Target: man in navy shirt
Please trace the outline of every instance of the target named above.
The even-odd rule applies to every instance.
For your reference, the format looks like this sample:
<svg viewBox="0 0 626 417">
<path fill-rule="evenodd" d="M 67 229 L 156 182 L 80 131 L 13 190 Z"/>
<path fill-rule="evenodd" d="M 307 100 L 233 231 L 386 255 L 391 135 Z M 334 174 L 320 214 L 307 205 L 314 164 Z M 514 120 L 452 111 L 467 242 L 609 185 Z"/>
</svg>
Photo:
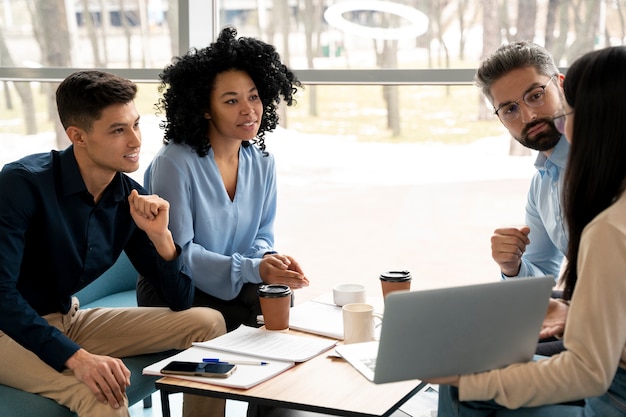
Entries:
<svg viewBox="0 0 626 417">
<path fill-rule="evenodd" d="M 61 122 L 72 144 L 66 150 L 28 156 L 5 166 L 0 173 L 0 286 L 0 383 L 50 398 L 83 416 L 128 416 L 128 404 L 124 389 L 130 384 L 130 373 L 119 357 L 185 348 L 195 341 L 204 341 L 225 333 L 225 324 L 220 312 L 207 308 L 190 308 L 195 288 L 180 259 L 180 247 L 175 244 L 169 229 L 169 203 L 155 195 L 148 195 L 140 185 L 123 173 L 138 170 L 141 141 L 139 115 L 134 104 L 137 86 L 129 80 L 99 71 L 81 71 L 71 75 L 61 83 L 57 91 L 57 106 Z M 123 250 L 137 270 L 166 296 L 167 308 L 80 309 L 78 300 L 72 295 L 96 279 L 114 263 Z M 185 397 L 184 415 L 224 415 L 224 401 L 189 395 Z"/>
</svg>

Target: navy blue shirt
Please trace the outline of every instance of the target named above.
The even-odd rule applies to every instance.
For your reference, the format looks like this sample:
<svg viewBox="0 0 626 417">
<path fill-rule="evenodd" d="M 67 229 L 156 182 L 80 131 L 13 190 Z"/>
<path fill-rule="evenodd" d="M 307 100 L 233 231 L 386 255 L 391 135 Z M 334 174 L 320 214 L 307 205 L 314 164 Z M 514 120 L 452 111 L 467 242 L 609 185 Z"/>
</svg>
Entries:
<svg viewBox="0 0 626 417">
<path fill-rule="evenodd" d="M 0 173 L 0 271 L 0 330 L 34 353 L 59 372 L 65 368 L 64 364 L 80 347 L 43 319 L 43 315 L 56 312 L 65 313 L 69 310 L 72 295 L 89 284 L 114 264 L 123 249 L 135 268 L 164 294 L 171 309 L 180 310 L 191 307 L 194 288 L 191 278 L 184 272 L 181 257 L 168 262 L 161 258 L 146 234 L 136 226 L 130 214 L 127 197 L 134 188 L 141 194 L 147 193 L 139 184 L 124 174 L 117 173 L 97 204 L 86 189 L 71 146 L 65 150 L 28 156 L 18 161 L 6 164 Z"/>
</svg>

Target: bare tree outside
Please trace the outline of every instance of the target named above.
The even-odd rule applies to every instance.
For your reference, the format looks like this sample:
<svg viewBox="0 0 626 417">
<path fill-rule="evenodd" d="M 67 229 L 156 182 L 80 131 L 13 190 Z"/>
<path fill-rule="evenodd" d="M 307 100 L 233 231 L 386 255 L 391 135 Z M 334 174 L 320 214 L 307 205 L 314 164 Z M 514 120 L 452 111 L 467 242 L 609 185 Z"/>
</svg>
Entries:
<svg viewBox="0 0 626 417">
<path fill-rule="evenodd" d="M 476 23 L 479 7 L 471 7 L 474 5 L 468 0 L 457 0 L 457 15 L 459 27 L 459 40 L 458 38 L 459 46 L 458 45 L 459 53 L 459 58 L 462 62 L 466 59 L 465 54 L 465 48 L 467 41 L 467 30 Z"/>
<path fill-rule="evenodd" d="M 518 0 L 517 29 L 515 39 L 518 40 L 526 40 L 533 41 L 536 33 L 537 3 L 537 0 Z"/>
<path fill-rule="evenodd" d="M 626 38 L 626 24 L 623 9 L 620 7 L 616 7 L 616 14 L 618 18 L 619 24 L 619 26 L 618 37 L 623 40 L 622 43 L 623 45 L 623 42 Z M 610 39 L 611 37 L 607 28 L 607 39 Z"/>
<path fill-rule="evenodd" d="M 513 2 L 501 1 L 499 5 L 497 1 L 493 6 L 497 7 L 498 13 L 497 17 L 501 30 L 500 30 L 504 35 L 507 42 L 512 42 L 514 34 L 511 24 L 512 20 L 510 16 L 510 12 L 509 8 L 512 6 Z M 483 26 L 486 23 L 483 19 Z"/>
<path fill-rule="evenodd" d="M 69 67 L 71 63 L 70 48 L 70 40 L 64 0 L 34 0 L 33 21 L 33 29 L 41 50 L 42 61 L 42 65 L 50 67 Z M 60 123 L 56 110 L 55 93 L 58 83 L 47 83 L 44 87 L 47 91 L 46 95 L 48 112 L 50 119 L 54 121 L 56 136 L 56 142 L 59 149 L 65 148 L 69 143 L 63 128 Z"/>
<path fill-rule="evenodd" d="M 179 39 L 179 27 L 178 20 L 179 22 L 178 0 L 168 0 L 167 24 L 169 29 L 170 39 L 170 44 L 171 54 L 174 56 L 178 55 L 184 51 L 178 51 Z M 120 3 L 124 1 L 125 0 L 120 0 Z"/>
<path fill-rule="evenodd" d="M 447 0 L 435 2 L 434 1 L 431 9 L 430 24 L 429 26 L 433 28 L 434 35 L 437 41 L 437 55 L 438 59 L 437 66 L 441 68 L 449 68 L 450 64 L 450 57 L 449 50 L 444 37 L 446 29 L 449 23 L 445 21 L 444 10 L 448 4 Z M 442 56 L 443 58 L 443 62 L 441 62 Z"/>
<path fill-rule="evenodd" d="M 400 119 L 399 96 L 399 87 L 392 85 L 385 85 L 382 89 L 383 99 L 385 102 L 387 110 L 387 128 L 391 131 L 392 137 L 396 137 L 400 135 L 401 131 Z M 381 51 L 377 53 L 377 59 L 378 65 L 382 68 L 397 68 L 397 40 L 383 40 L 381 41 L 375 41 L 375 47 L 380 46 Z"/>
<path fill-rule="evenodd" d="M 318 56 L 320 48 L 319 42 L 321 29 L 320 20 L 316 17 L 321 15 L 321 5 L 319 0 L 304 0 L 302 17 L 304 27 L 307 67 L 311 69 L 315 67 L 314 62 L 314 57 Z M 312 116 L 318 116 L 317 101 L 317 90 L 316 86 L 308 86 L 309 114 Z"/>
<path fill-rule="evenodd" d="M 31 83 L 27 82 L 18 82 L 13 84 L 19 96 L 23 106 L 23 113 L 25 130 L 27 135 L 37 134 L 38 129 L 35 114 L 36 114 Z M 9 50 L 7 46 L 2 28 L 0 26 L 0 66 L 15 66 Z M 12 107 L 11 96 L 10 97 L 9 83 L 4 83 L 5 95 L 5 100 L 8 109 Z"/>
<path fill-rule="evenodd" d="M 108 47 L 109 34 L 108 30 L 111 26 L 110 12 L 109 7 L 109 3 L 105 0 L 99 0 L 100 8 L 101 12 L 99 32 L 102 45 L 102 59 L 106 67 L 110 60 L 108 51 Z"/>
<path fill-rule="evenodd" d="M 126 45 L 126 54 L 127 66 L 130 67 L 132 66 L 132 46 L 131 48 L 132 34 L 131 29 L 127 18 L 125 6 L 127 2 L 126 0 L 119 0 L 119 5 L 120 21 L 123 32 Z"/>
<path fill-rule="evenodd" d="M 483 47 L 481 55 L 481 59 L 485 58 L 493 52 L 500 45 L 500 32 L 498 22 L 498 13 L 497 0 L 481 0 L 482 11 L 483 31 L 482 37 Z M 486 105 L 485 99 L 482 93 L 479 92 L 479 102 L 480 100 L 478 120 L 487 120 L 494 117 L 492 109 Z"/>
<path fill-rule="evenodd" d="M 386 105 L 387 113 L 387 127 L 391 132 L 392 137 L 396 137 L 400 135 L 401 131 L 400 119 L 399 96 L 398 86 L 392 86 L 386 85 L 382 87 L 383 99 Z M 373 45 L 376 56 L 376 64 L 381 68 L 397 68 L 398 64 L 398 41 L 389 39 L 373 39 Z M 386 27 L 396 28 L 400 25 L 399 16 L 388 13 L 378 12 L 372 15 L 371 24 Z"/>
<path fill-rule="evenodd" d="M 549 0 L 548 10 L 548 14 L 546 22 L 546 32 L 545 36 L 546 42 L 545 46 L 551 53 L 558 66 L 564 58 L 565 59 L 570 21 L 569 2 L 562 0 Z"/>
<path fill-rule="evenodd" d="M 524 40 L 534 41 L 536 30 L 537 6 L 537 0 L 518 0 L 517 29 L 514 39 L 519 41 Z M 520 144 L 518 141 L 511 137 L 509 152 L 512 155 L 530 155 L 530 149 Z"/>
<path fill-rule="evenodd" d="M 346 29 L 329 25 L 324 19 L 324 12 L 328 7 L 345 2 L 340 0 L 223 0 L 217 3 L 221 25 L 236 24 L 242 36 L 256 36 L 276 46 L 285 62 L 293 69 L 307 68 L 340 70 L 344 69 L 446 68 L 465 65 L 477 66 L 482 54 L 492 51 L 501 43 L 522 39 L 543 42 L 559 66 L 564 67 L 584 52 L 608 45 L 623 44 L 626 37 L 625 0 L 440 0 L 384 0 L 389 3 L 411 7 L 425 14 L 429 20 L 426 33 L 410 38 L 372 40 L 372 37 L 355 35 Z M 30 16 L 30 22 L 20 21 L 19 25 L 3 25 L 4 45 L 0 62 L 12 67 L 11 58 L 20 66 L 25 63 L 47 67 L 163 68 L 175 55 L 186 52 L 178 50 L 178 0 L 20 0 L 0 3 L 0 20 L 9 11 Z M 376 28 L 396 28 L 412 24 L 406 16 L 368 8 L 354 1 L 355 9 L 342 15 L 343 23 Z M 382 99 L 371 105 L 384 107 L 386 123 L 381 126 L 393 137 L 405 138 L 400 121 L 404 113 L 402 87 L 381 85 Z M 32 121 L 34 104 L 24 89 L 29 85 L 3 84 L 16 90 L 24 110 L 24 119 L 29 133 L 38 127 Z M 324 97 L 322 88 L 309 84 L 306 88 L 308 116 L 317 117 L 323 112 L 319 97 Z M 48 118 L 55 121 L 56 115 L 53 93 L 57 84 L 43 82 Z M 152 25 L 151 12 L 156 6 L 167 18 L 167 31 Z M 478 112 L 478 121 L 493 120 L 492 110 L 482 104 L 482 96 Z M 65 134 L 59 130 L 56 135 L 61 147 L 65 142 Z M 5 87 L 4 98 L 10 104 L 10 91 Z M 286 112 L 281 111 L 281 123 L 286 126 Z M 23 56 L 34 49 L 37 57 Z M 39 92 L 32 91 L 37 103 L 40 98 Z M 32 35 L 24 36 L 23 30 L 32 31 Z M 446 85 L 446 91 L 454 91 L 454 87 Z"/>
<path fill-rule="evenodd" d="M 575 36 L 574 41 L 568 47 L 566 53 L 567 61 L 571 62 L 584 53 L 594 49 L 599 26 L 600 4 L 603 0 L 575 0 L 568 3 L 570 7 L 570 12 L 574 16 L 573 28 Z"/>
<path fill-rule="evenodd" d="M 101 57 L 100 50 L 99 42 L 99 38 L 96 30 L 96 26 L 97 22 L 94 18 L 94 15 L 90 9 L 88 0 L 82 0 L 82 13 L 83 21 L 87 31 L 88 36 L 91 46 L 95 65 L 98 67 L 104 67 L 106 66 Z"/>
<path fill-rule="evenodd" d="M 556 21 L 557 13 L 561 0 L 548 0 L 547 12 L 546 17 L 546 26 L 545 33 L 544 46 L 547 50 L 552 51 L 555 40 Z"/>
<path fill-rule="evenodd" d="M 149 24 L 146 0 L 137 0 L 138 20 L 141 43 L 141 67 L 149 67 L 153 65 L 150 44 L 151 29 Z"/>
</svg>

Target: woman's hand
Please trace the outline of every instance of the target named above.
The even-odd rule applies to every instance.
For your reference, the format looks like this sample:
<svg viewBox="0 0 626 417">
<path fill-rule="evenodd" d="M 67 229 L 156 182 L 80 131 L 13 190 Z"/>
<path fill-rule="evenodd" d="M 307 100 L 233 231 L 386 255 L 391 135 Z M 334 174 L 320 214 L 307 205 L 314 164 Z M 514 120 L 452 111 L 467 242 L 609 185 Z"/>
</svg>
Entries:
<svg viewBox="0 0 626 417">
<path fill-rule="evenodd" d="M 304 273 L 299 265 L 291 256 L 276 253 L 274 254 L 268 254 L 264 256 L 260 264 L 259 269 L 260 276 L 264 283 L 269 284 L 279 284 L 288 285 L 292 290 L 309 286 L 309 282 Z"/>
<path fill-rule="evenodd" d="M 562 301 L 554 299 L 550 299 L 547 312 L 543 322 L 539 337 L 541 339 L 552 337 L 561 338 L 564 332 L 569 306 Z"/>
<path fill-rule="evenodd" d="M 443 377 L 421 380 L 424 382 L 432 384 L 443 385 L 449 385 L 453 386 L 458 387 L 460 378 L 459 374 L 455 376 Z"/>
</svg>

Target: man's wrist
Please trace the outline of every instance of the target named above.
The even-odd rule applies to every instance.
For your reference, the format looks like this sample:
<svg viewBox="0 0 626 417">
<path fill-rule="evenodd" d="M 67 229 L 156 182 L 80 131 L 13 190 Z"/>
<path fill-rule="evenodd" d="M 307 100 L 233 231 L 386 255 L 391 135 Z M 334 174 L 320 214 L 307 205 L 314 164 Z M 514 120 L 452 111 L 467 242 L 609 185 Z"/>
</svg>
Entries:
<svg viewBox="0 0 626 417">
<path fill-rule="evenodd" d="M 150 239 L 158 254 L 166 261 L 170 261 L 176 259 L 180 254 L 180 246 L 176 245 L 169 230 L 168 229 L 166 234 L 157 239 L 152 236 L 148 236 Z"/>
<path fill-rule="evenodd" d="M 519 276 L 521 269 L 521 263 L 520 263 L 515 270 L 509 269 L 505 270 L 501 268 L 501 272 L 505 277 L 510 278 Z"/>
</svg>

